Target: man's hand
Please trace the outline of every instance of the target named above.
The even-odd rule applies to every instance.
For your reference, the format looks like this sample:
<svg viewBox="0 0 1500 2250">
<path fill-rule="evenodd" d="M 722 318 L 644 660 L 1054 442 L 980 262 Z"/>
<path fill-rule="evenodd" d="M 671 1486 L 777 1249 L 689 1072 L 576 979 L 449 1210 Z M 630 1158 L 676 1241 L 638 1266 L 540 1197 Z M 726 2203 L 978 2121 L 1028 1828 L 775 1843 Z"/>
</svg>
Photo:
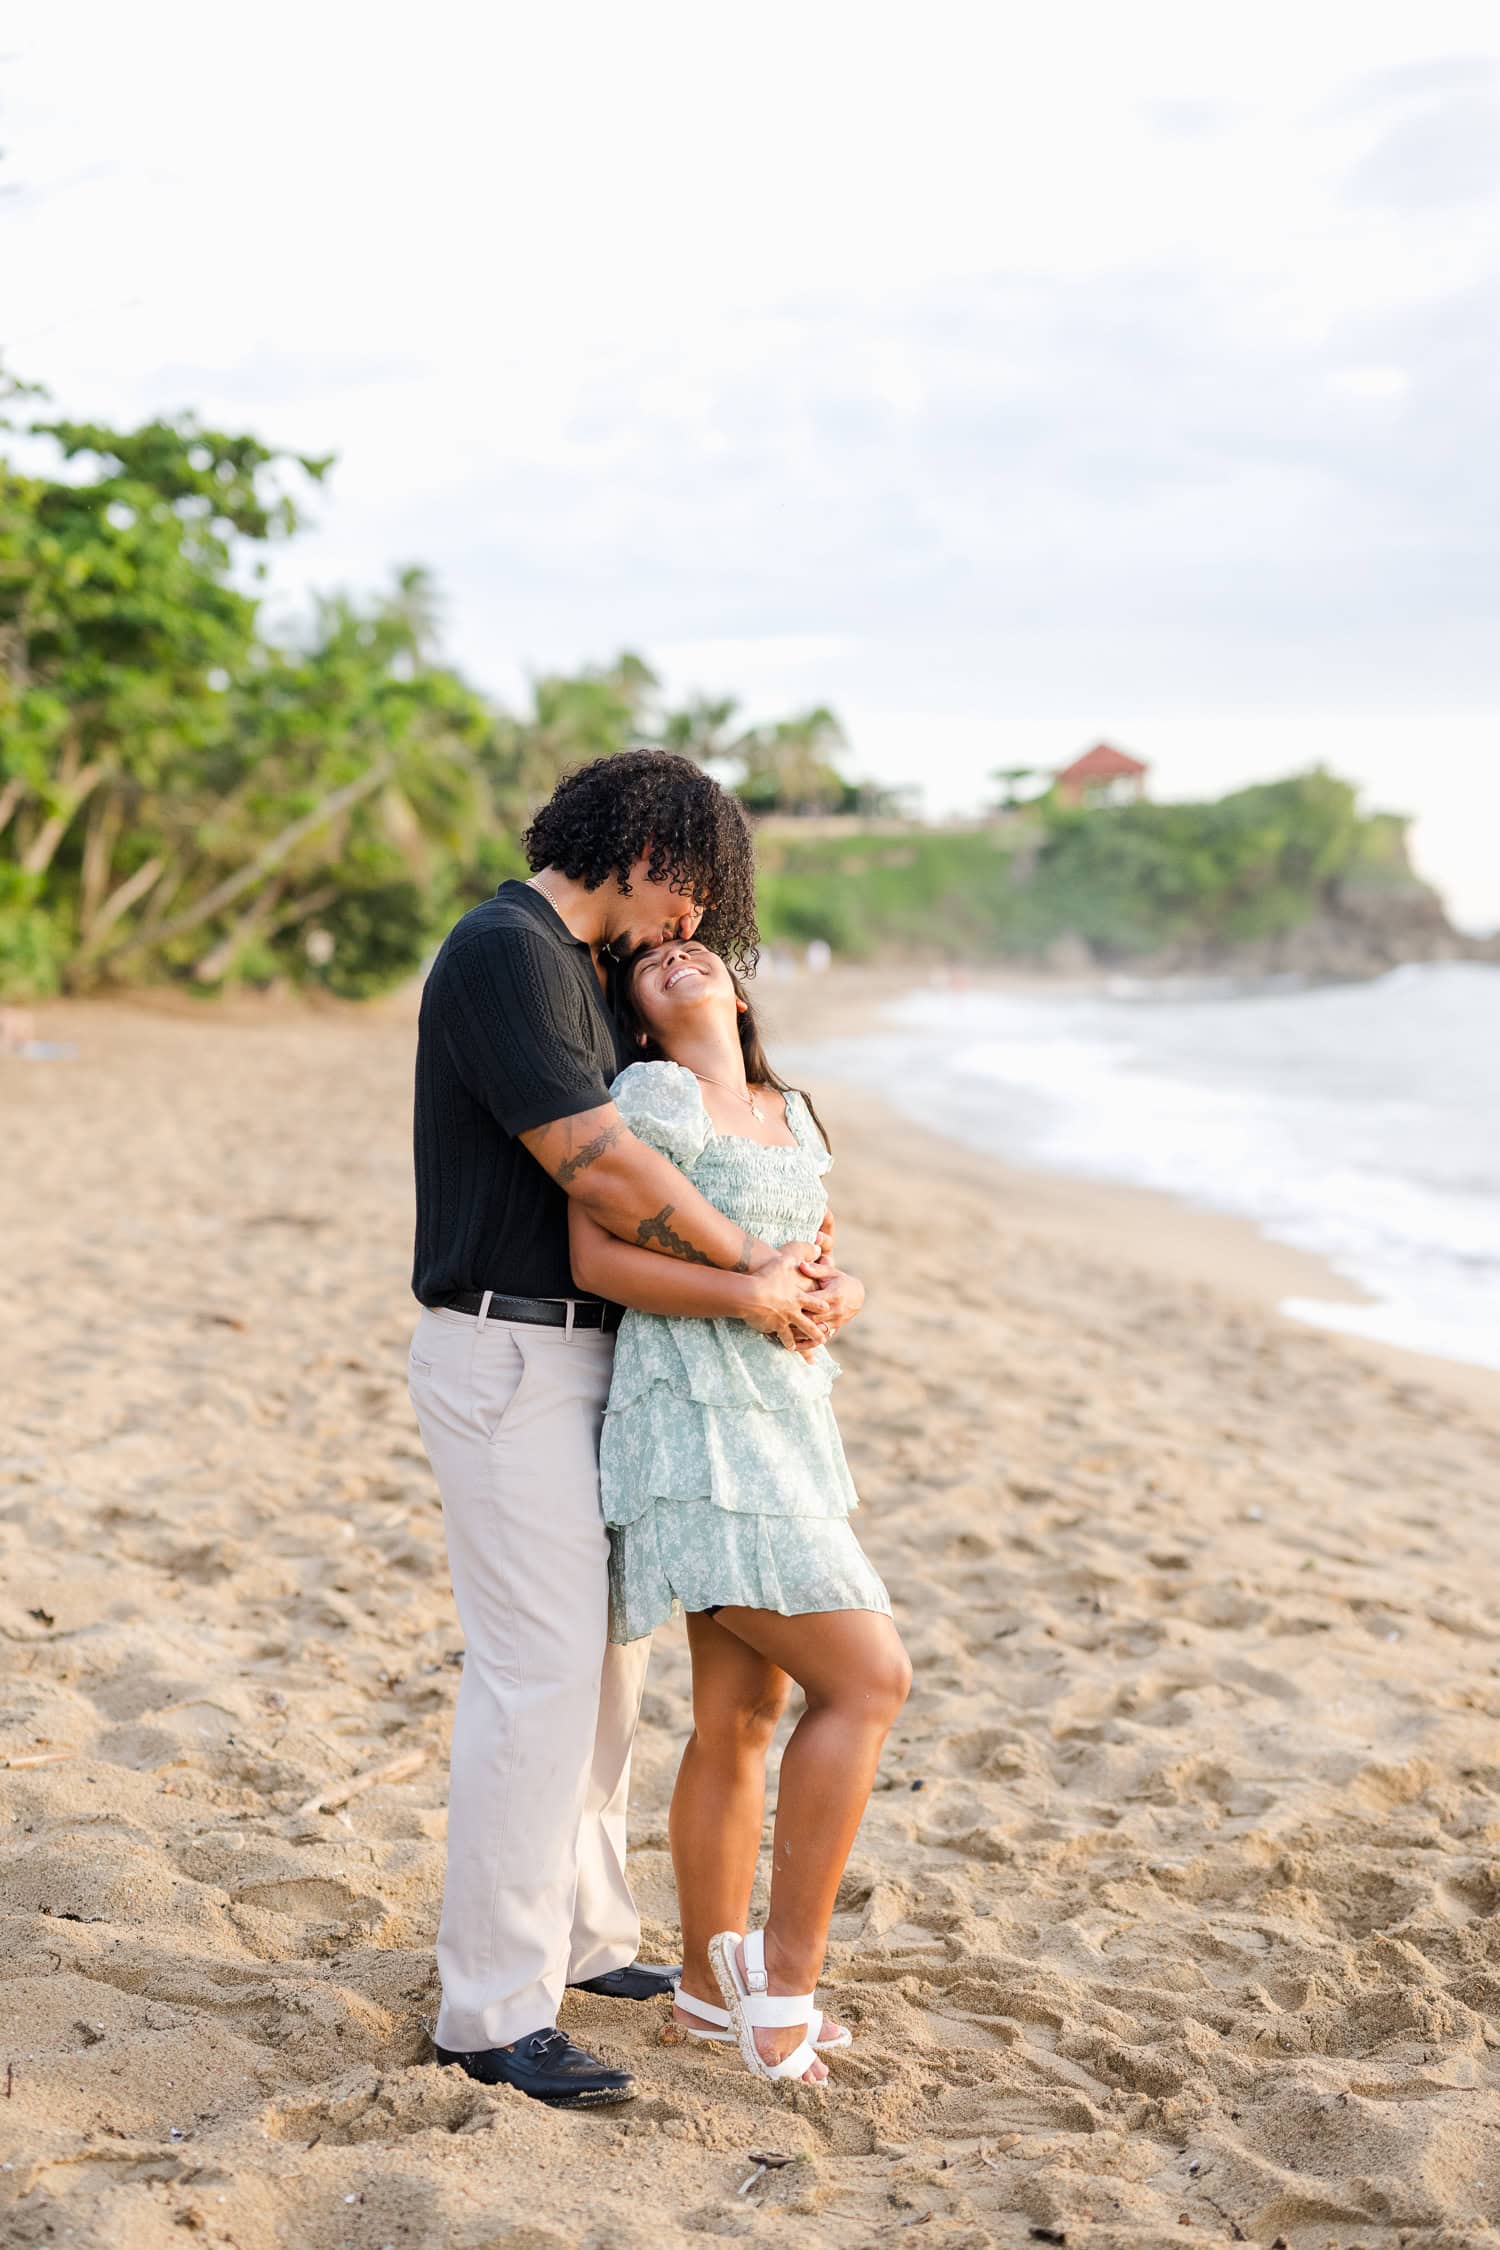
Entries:
<svg viewBox="0 0 1500 2250">
<path fill-rule="evenodd" d="M 816 1309 L 823 1301 L 816 1281 L 807 1277 L 822 1272 L 816 1245 L 792 1241 L 751 1269 L 747 1306 L 740 1317 L 751 1327 L 794 1350 L 809 1354 L 825 1341 L 823 1317 Z"/>
</svg>

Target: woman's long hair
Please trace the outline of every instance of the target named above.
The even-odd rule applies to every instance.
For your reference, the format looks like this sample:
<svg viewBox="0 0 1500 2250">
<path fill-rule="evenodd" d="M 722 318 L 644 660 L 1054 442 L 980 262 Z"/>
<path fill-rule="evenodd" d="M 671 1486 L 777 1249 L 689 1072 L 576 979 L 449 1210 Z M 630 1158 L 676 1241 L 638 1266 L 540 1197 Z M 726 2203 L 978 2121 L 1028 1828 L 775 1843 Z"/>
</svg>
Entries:
<svg viewBox="0 0 1500 2250">
<path fill-rule="evenodd" d="M 798 1091 L 827 1147 L 831 1148 L 830 1138 L 807 1092 L 794 1088 L 772 1067 L 762 1042 L 753 1005 L 738 974 L 726 963 L 735 994 L 744 1006 L 735 1019 L 748 1085 L 767 1085 L 784 1094 Z M 670 1060 L 640 1013 L 634 997 L 635 972 L 648 947 L 625 964 L 615 982 L 616 1007 L 621 1029 L 633 1060 Z"/>
</svg>

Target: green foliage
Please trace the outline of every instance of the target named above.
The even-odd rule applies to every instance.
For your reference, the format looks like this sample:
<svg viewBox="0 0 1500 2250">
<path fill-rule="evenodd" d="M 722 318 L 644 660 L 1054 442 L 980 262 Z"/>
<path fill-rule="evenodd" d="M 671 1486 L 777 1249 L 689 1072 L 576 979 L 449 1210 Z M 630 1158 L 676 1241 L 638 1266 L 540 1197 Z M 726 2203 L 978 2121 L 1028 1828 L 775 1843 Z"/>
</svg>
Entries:
<svg viewBox="0 0 1500 2250">
<path fill-rule="evenodd" d="M 121 949 L 142 951 L 141 929 L 170 904 L 179 923 L 190 912 L 202 855 L 194 849 L 194 818 L 224 814 L 215 778 L 235 744 L 234 688 L 256 662 L 256 602 L 241 587 L 242 568 L 257 545 L 296 526 L 287 476 L 321 477 L 326 463 L 277 456 L 254 440 L 208 431 L 187 416 L 124 434 L 70 422 L 33 422 L 31 436 L 51 439 L 63 472 L 46 477 L 0 461 L 0 862 L 9 880 L 0 896 L 6 988 L 44 991 L 63 977 L 75 984 Z"/>
<path fill-rule="evenodd" d="M 842 806 L 848 787 L 836 766 L 847 747 L 841 727 L 831 710 L 819 707 L 789 719 L 749 730 L 737 739 L 729 753 L 741 767 L 736 789 L 743 802 L 754 812 L 804 814 L 834 810 Z"/>
<path fill-rule="evenodd" d="M 1060 937 L 1081 936 L 1103 959 L 1126 959 L 1184 943 L 1207 950 L 1271 935 L 1306 921 L 1331 903 L 1341 883 L 1376 879 L 1410 885 L 1402 823 L 1386 815 L 1361 816 L 1352 786 L 1319 771 L 1244 790 L 1215 802 L 1070 809 L 1049 798 L 1023 815 L 977 830 L 768 838 L 762 848 L 764 924 L 768 938 L 800 941 L 817 934 L 847 954 L 868 955 L 887 949 L 957 958 L 1039 956 Z"/>
<path fill-rule="evenodd" d="M 662 709 L 659 680 L 640 656 L 534 680 L 529 713 L 498 712 L 439 658 L 437 595 L 425 572 L 409 567 L 373 602 L 327 596 L 291 638 L 266 632 L 254 591 L 269 543 L 298 529 L 298 492 L 326 475 L 327 460 L 279 454 L 248 435 L 203 428 L 188 415 L 126 431 L 60 419 L 25 422 L 24 466 L 0 457 L 0 994 L 25 995 L 174 977 L 208 991 L 236 981 L 290 980 L 360 997 L 408 976 L 461 904 L 526 868 L 518 839 L 532 811 L 569 768 L 651 737 L 733 770 L 745 795 L 765 807 L 846 803 L 852 792 L 833 767 L 843 740 L 828 711 L 749 730 L 735 727 L 735 704 L 696 698 L 679 712 Z M 39 395 L 0 372 L 0 397 L 17 425 L 19 401 Z"/>
<path fill-rule="evenodd" d="M 1107 954 L 1126 954 L 1181 940 L 1234 942 L 1269 936 L 1306 920 L 1326 902 L 1328 885 L 1356 862 L 1363 827 L 1353 787 L 1324 772 L 1317 771 L 1276 783 L 1254 786 L 1213 802 L 1159 805 L 1142 802 L 1091 812 L 1048 806 L 1049 835 L 1037 871 L 1038 889 L 1071 929 Z"/>
<path fill-rule="evenodd" d="M 1021 764 L 994 769 L 988 778 L 1000 788 L 993 810 L 1003 813 L 1013 812 L 1049 793 L 1053 777 L 1052 769 L 1028 764 Z"/>
<path fill-rule="evenodd" d="M 27 877 L 14 867 L 0 865 L 0 996 L 47 997 L 62 989 L 68 951 L 67 939 L 47 909 L 37 903 L 40 879 Z"/>
<path fill-rule="evenodd" d="M 792 834 L 774 831 L 763 836 L 759 846 L 761 921 L 766 937 L 797 942 L 821 936 L 838 952 L 862 958 L 884 949 L 958 957 L 1003 951 L 1015 919 L 1017 896 L 1013 874 L 1020 838 L 997 827 L 970 831 L 912 830 L 905 833 L 861 832 Z"/>
<path fill-rule="evenodd" d="M 451 899 L 438 898 L 408 877 L 395 876 L 383 881 L 352 882 L 319 914 L 316 924 L 301 942 L 304 953 L 310 939 L 331 939 L 332 950 L 323 966 L 316 946 L 310 956 L 328 989 L 342 998 L 361 999 L 375 995 L 409 976 L 442 924 L 451 918 Z"/>
<path fill-rule="evenodd" d="M 643 659 L 626 650 L 609 666 L 587 668 L 576 676 L 547 674 L 532 682 L 533 712 L 528 720 L 509 722 L 498 741 L 492 771 L 502 803 L 517 816 L 546 797 L 564 772 L 581 763 L 614 754 L 650 729 L 653 701 L 660 683 Z"/>
<path fill-rule="evenodd" d="M 695 696 L 680 710 L 666 715 L 659 734 L 665 746 L 694 757 L 704 766 L 726 768 L 726 778 L 747 807 L 755 813 L 801 815 L 862 808 L 878 799 L 879 792 L 845 780 L 838 767 L 848 748 L 840 722 L 832 711 L 822 705 L 782 720 L 744 728 L 736 727 L 736 701 Z"/>
</svg>

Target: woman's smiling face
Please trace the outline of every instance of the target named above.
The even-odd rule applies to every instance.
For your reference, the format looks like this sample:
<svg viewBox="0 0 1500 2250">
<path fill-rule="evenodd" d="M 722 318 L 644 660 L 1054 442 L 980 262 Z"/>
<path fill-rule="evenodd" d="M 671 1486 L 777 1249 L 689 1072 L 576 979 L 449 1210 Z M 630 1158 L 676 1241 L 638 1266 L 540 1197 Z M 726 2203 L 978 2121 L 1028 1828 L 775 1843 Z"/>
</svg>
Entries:
<svg viewBox="0 0 1500 2250">
<path fill-rule="evenodd" d="M 739 1005 L 728 969 L 719 957 L 699 941 L 673 940 L 637 953 L 630 965 L 630 994 L 639 1017 L 657 1043 L 670 1052 L 673 1026 L 680 1026 L 694 1010 L 705 1007 L 722 1011 L 732 1021 Z"/>
</svg>

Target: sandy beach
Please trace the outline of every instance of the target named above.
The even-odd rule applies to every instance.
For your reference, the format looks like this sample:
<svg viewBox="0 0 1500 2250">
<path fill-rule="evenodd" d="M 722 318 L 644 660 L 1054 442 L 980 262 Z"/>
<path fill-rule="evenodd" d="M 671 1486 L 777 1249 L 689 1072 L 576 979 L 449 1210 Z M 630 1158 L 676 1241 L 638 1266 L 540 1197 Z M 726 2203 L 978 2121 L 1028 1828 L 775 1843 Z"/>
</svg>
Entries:
<svg viewBox="0 0 1500 2250">
<path fill-rule="evenodd" d="M 1292 1327 L 1272 1308 L 1315 1264 L 1161 1199 L 1033 1179 L 932 1139 L 844 1089 L 814 1089 L 834 1134 L 841 1256 L 871 1287 L 869 1310 L 841 1344 L 840 1421 L 864 1499 L 859 1532 L 889 1584 L 917 1676 L 842 1890 L 826 1989 L 857 2037 L 825 2093 L 760 2085 L 731 2056 L 661 2043 L 662 2012 L 571 1995 L 565 2025 L 640 2078 L 631 2109 L 573 2118 L 476 2085 L 430 2060 L 449 1718 L 460 1658 L 434 1486 L 408 1404 L 411 999 L 358 1011 L 86 1005 L 40 1011 L 38 1031 L 78 1045 L 73 1061 L 1 1061 L 4 1424 L 0 1434 L 3 2011 L 0 2242 L 152 2250 L 193 2238 L 242 2250 L 641 2250 L 715 2235 L 834 2246 L 1257 2243 L 1309 2250 L 1485 2244 L 1500 2225 L 1500 1412 L 1495 1380 Z M 654 1957 L 676 1957 L 666 1807 L 689 1708 L 681 1626 L 659 1634 L 636 1762 L 633 1872 Z M 777 1032 L 812 1040 L 871 987 L 772 989 Z M 793 2159 L 744 2188 L 762 2149 Z"/>
</svg>

